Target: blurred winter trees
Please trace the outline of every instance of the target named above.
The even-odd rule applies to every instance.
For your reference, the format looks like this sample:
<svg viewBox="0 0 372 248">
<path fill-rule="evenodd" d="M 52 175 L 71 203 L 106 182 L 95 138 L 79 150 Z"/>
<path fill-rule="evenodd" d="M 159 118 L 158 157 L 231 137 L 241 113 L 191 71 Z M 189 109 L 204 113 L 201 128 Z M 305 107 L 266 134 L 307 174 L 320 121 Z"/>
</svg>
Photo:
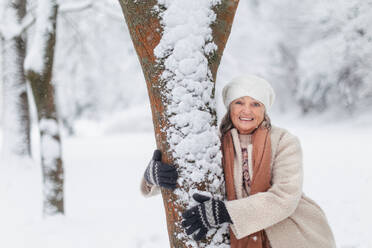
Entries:
<svg viewBox="0 0 372 248">
<path fill-rule="evenodd" d="M 121 25 L 114 25 L 122 22 L 122 14 L 105 3 L 90 1 L 66 2 L 60 7 L 56 1 L 42 0 L 8 0 L 0 2 L 0 11 L 2 19 L 0 23 L 1 53 L 0 86 L 2 114 L 0 118 L 3 131 L 2 146 L 3 159 L 18 158 L 31 159 L 30 124 L 32 118 L 36 120 L 40 141 L 40 158 L 43 175 L 44 215 L 52 215 L 64 212 L 64 199 L 63 186 L 64 178 L 60 130 L 60 122 L 71 134 L 73 130 L 73 122 L 79 118 L 90 117 L 97 118 L 102 117 L 104 112 L 110 113 L 127 105 L 132 102 L 142 102 L 144 98 L 134 94 L 124 94 L 123 90 L 129 91 L 129 87 L 116 87 L 122 85 L 122 80 L 141 81 L 127 71 L 122 72 L 122 67 L 130 64 L 130 53 L 126 49 L 128 35 L 120 37 L 116 34 L 123 34 Z M 105 48 L 116 48 L 118 52 L 108 53 Z M 131 93 L 140 92 L 144 86 L 135 88 Z M 32 116 L 32 109 L 36 109 L 35 116 Z M 131 101 L 125 101 L 123 96 Z M 30 86 L 27 88 L 26 79 Z M 103 33 L 109 31 L 110 35 Z"/>
<path fill-rule="evenodd" d="M 228 55 L 225 63 L 234 64 L 234 66 L 224 68 L 220 75 L 225 81 L 235 74 L 247 71 L 260 74 L 271 81 L 278 92 L 278 104 L 283 111 L 293 111 L 294 104 L 303 114 L 326 111 L 343 112 L 347 115 L 367 111 L 372 102 L 372 80 L 371 76 L 372 60 L 372 29 L 370 24 L 372 20 L 372 1 L 353 0 L 349 1 L 341 0 L 305 0 L 300 2 L 291 0 L 277 1 L 269 0 L 267 1 L 258 1 L 242 2 L 233 28 L 230 46 L 227 50 Z"/>
<path fill-rule="evenodd" d="M 298 80 L 295 90 L 295 96 L 305 113 L 314 109 L 319 110 L 325 110 L 331 107 L 337 107 L 342 109 L 346 109 L 349 114 L 358 109 L 364 108 L 372 103 L 372 29 L 370 24 L 372 23 L 372 1 L 354 1 L 322 1 L 317 4 L 314 12 L 318 18 L 310 22 L 313 28 L 317 27 L 317 32 L 311 32 L 311 43 L 300 51 L 298 58 Z"/>
<path fill-rule="evenodd" d="M 70 12 L 61 14 L 59 18 L 59 28 L 57 36 L 56 53 L 55 76 L 61 118 L 65 126 L 69 127 L 69 131 L 73 133 L 73 122 L 81 118 L 102 119 L 114 112 L 122 110 L 134 104 L 148 103 L 146 88 L 140 66 L 125 24 L 123 18 L 118 1 L 114 0 L 106 0 L 104 1 L 92 1 L 92 7 L 84 11 Z M 75 1 L 64 1 L 69 4 Z"/>
<path fill-rule="evenodd" d="M 294 108 L 298 108 L 304 113 L 334 109 L 342 111 L 346 109 L 350 112 L 357 112 L 371 104 L 371 76 L 370 71 L 372 54 L 371 35 L 371 0 L 350 0 L 299 1 L 288 0 L 280 1 L 269 0 L 265 1 L 244 1 L 240 4 L 230 40 L 225 51 L 217 81 L 221 86 L 233 76 L 246 72 L 259 74 L 269 79 L 277 90 L 279 97 L 277 102 L 283 111 L 290 111 Z M 93 1 L 82 0 L 83 6 L 90 2 L 91 6 L 83 11 L 71 11 L 71 6 L 78 10 L 76 1 L 66 0 L 59 16 L 54 68 L 54 79 L 60 116 L 64 127 L 72 133 L 75 119 L 84 118 L 103 119 L 110 113 L 135 105 L 148 103 L 144 81 L 126 26 L 121 22 L 122 14 L 116 0 Z M 29 9 L 35 9 L 37 0 L 29 0 Z M 8 27 L 2 18 L 0 22 L 1 29 Z M 31 27 L 28 32 L 31 37 L 35 30 Z M 3 68 L 3 75 L 7 68 Z"/>
<path fill-rule="evenodd" d="M 64 181 L 58 119 L 54 94 L 54 88 L 52 75 L 56 35 L 56 23 L 58 11 L 57 1 L 38 0 L 36 11 L 28 10 L 26 0 L 10 0 L 2 1 L 1 8 L 4 26 L 1 26 L 3 74 L 3 119 L 4 136 L 2 142 L 2 154 L 4 161 L 19 159 L 31 159 L 29 100 L 30 96 L 27 92 L 26 77 L 29 82 L 33 93 L 31 98 L 35 99 L 40 137 L 40 148 L 44 187 L 44 214 L 51 215 L 64 212 L 63 179 Z M 28 36 L 27 28 L 33 26 L 33 32 L 31 46 L 27 47 L 26 43 Z"/>
</svg>

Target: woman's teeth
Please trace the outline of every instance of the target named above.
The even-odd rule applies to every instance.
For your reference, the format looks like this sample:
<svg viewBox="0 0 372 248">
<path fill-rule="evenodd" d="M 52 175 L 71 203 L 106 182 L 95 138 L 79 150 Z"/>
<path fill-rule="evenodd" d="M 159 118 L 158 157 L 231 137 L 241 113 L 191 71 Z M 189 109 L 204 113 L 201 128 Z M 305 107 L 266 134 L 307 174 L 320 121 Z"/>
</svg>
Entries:
<svg viewBox="0 0 372 248">
<path fill-rule="evenodd" d="M 246 118 L 240 117 L 240 120 L 247 121 L 251 121 L 254 119 L 252 118 Z"/>
</svg>

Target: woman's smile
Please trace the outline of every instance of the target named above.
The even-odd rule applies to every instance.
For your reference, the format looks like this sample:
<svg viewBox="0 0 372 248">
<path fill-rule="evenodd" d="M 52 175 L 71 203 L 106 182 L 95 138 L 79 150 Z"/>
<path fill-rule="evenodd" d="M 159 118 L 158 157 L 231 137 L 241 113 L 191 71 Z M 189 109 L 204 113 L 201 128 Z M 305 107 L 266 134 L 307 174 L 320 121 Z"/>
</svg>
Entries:
<svg viewBox="0 0 372 248">
<path fill-rule="evenodd" d="M 244 134 L 248 134 L 255 130 L 262 122 L 264 118 L 265 108 L 263 104 L 253 98 L 248 96 L 244 96 L 233 101 L 230 105 L 230 117 L 232 122 L 234 126 L 238 131 L 239 133 Z"/>
<path fill-rule="evenodd" d="M 254 120 L 254 118 L 244 117 L 240 117 L 238 118 L 242 121 L 250 121 Z"/>
</svg>

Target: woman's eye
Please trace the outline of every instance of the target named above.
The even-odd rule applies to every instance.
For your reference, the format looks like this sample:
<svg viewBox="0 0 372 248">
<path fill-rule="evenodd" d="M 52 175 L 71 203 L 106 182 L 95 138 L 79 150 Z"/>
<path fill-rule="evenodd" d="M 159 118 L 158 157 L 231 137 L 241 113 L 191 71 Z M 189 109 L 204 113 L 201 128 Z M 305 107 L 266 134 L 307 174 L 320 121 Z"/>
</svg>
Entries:
<svg viewBox="0 0 372 248">
<path fill-rule="evenodd" d="M 256 107 L 259 107 L 260 105 L 260 104 L 256 102 L 252 104 Z"/>
<path fill-rule="evenodd" d="M 242 102 L 240 101 L 238 101 L 234 104 L 242 104 Z"/>
</svg>

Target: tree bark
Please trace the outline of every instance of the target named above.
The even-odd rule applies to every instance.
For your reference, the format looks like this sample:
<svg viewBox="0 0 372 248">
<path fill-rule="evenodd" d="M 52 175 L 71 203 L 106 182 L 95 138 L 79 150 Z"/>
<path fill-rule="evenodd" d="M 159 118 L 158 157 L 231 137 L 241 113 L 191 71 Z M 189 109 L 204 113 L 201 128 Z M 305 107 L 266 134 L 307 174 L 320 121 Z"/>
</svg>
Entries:
<svg viewBox="0 0 372 248">
<path fill-rule="evenodd" d="M 157 4 L 156 0 L 137 1 L 131 0 L 119 0 L 121 5 L 128 28 L 143 71 L 146 82 L 150 100 L 157 147 L 164 153 L 163 161 L 169 163 L 174 163 L 174 159 L 170 151 L 170 145 L 164 130 L 169 127 L 169 117 L 165 112 L 167 106 L 167 102 L 163 97 L 166 90 L 164 81 L 159 78 L 164 70 L 164 64 L 158 62 L 154 54 L 154 49 L 159 43 L 162 37 L 162 25 L 161 27 L 159 16 L 152 11 L 153 7 Z M 236 9 L 238 5 L 238 0 L 223 0 L 220 5 L 213 7 L 218 19 L 211 25 L 213 33 L 213 41 L 219 47 L 212 55 L 208 57 L 208 66 L 212 76 L 213 82 L 215 82 L 217 71 L 231 28 Z M 176 204 L 177 196 L 171 191 L 162 189 L 162 195 L 166 213 L 168 233 L 171 247 L 188 247 L 185 242 L 177 237 L 177 234 L 182 232 L 178 224 L 180 221 L 179 212 L 184 210 L 184 206 Z M 215 118 L 212 125 L 216 125 L 216 111 L 212 106 L 208 110 Z M 198 186 L 201 189 L 206 188 L 207 180 Z M 205 247 L 208 241 L 204 241 L 201 247 Z M 213 88 L 211 97 L 214 98 L 214 88 Z"/>
<path fill-rule="evenodd" d="M 26 59 L 27 78 L 30 82 L 36 105 L 39 124 L 40 142 L 40 146 L 43 177 L 43 192 L 44 196 L 43 205 L 43 211 L 44 215 L 52 215 L 64 213 L 64 192 L 63 187 L 64 179 L 64 175 L 61 151 L 61 143 L 55 97 L 55 90 L 52 81 L 52 74 L 56 36 L 56 26 L 58 7 L 56 0 L 39 0 L 39 4 L 40 8 L 37 16 L 36 25 L 36 36 L 31 48 L 36 50 L 31 51 L 30 57 Z M 44 44 L 35 44 L 40 41 Z M 47 11 L 47 13 L 39 11 Z"/>
<path fill-rule="evenodd" d="M 26 81 L 24 70 L 24 64 L 26 49 L 26 35 L 21 33 L 16 36 L 7 38 L 7 34 L 2 34 L 2 53 L 3 57 L 2 61 L 3 65 L 3 93 L 2 91 L 3 99 L 3 127 L 4 125 L 3 151 L 2 151 L 5 156 L 31 156 L 30 133 L 30 120 Z M 5 18 L 9 23 L 6 24 L 20 25 L 26 13 L 26 0 L 10 0 L 5 10 Z"/>
</svg>

